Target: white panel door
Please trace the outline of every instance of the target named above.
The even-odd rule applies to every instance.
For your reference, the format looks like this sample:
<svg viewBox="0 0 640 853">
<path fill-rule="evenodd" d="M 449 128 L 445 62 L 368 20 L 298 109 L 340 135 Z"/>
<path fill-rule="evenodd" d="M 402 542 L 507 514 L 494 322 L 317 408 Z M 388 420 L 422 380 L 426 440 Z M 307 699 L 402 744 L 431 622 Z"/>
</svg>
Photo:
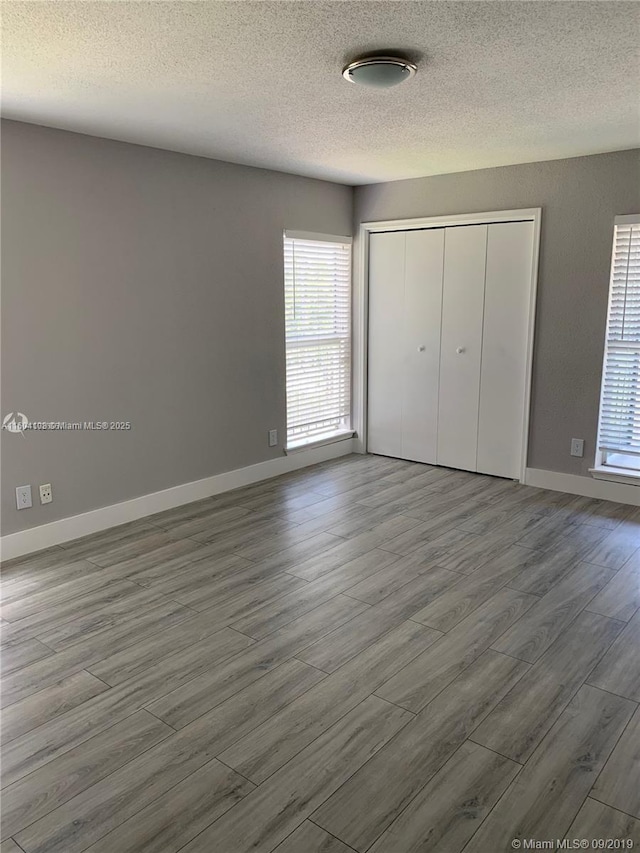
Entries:
<svg viewBox="0 0 640 853">
<path fill-rule="evenodd" d="M 368 450 L 372 453 L 398 457 L 402 457 L 402 404 L 403 384 L 401 380 L 403 359 L 402 342 L 404 318 L 405 231 L 371 234 L 369 246 L 369 308 L 368 387 Z"/>
<path fill-rule="evenodd" d="M 442 321 L 437 460 L 439 465 L 475 471 L 477 467 L 477 447 L 481 358 L 487 234 L 488 225 L 445 228 L 444 279 Z"/>
<path fill-rule="evenodd" d="M 401 376 L 403 405 L 402 420 L 402 458 L 435 465 L 437 447 L 438 397 L 441 323 L 444 240 L 444 229 L 412 230 L 406 233 L 404 324 L 402 339 L 397 342 L 404 354 Z"/>
<path fill-rule="evenodd" d="M 527 378 L 526 374 L 530 287 L 534 242 L 534 223 L 528 221 L 490 224 L 488 228 L 482 358 L 478 431 L 477 468 L 479 472 L 515 479 L 520 478 L 524 425 L 523 421 Z"/>
</svg>

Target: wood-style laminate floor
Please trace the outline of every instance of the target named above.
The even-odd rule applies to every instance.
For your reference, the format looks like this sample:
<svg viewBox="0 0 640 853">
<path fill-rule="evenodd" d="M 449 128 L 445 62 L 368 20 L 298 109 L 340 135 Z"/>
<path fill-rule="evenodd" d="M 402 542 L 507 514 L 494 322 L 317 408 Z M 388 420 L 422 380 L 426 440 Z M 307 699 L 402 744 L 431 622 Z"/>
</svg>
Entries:
<svg viewBox="0 0 640 853">
<path fill-rule="evenodd" d="M 2 853 L 246 853 L 366 853 L 503 853 L 513 842 L 606 838 L 640 840 L 640 509 L 516 485 L 509 481 L 374 456 L 350 456 L 160 514 L 4 565 L 2 594 Z"/>
</svg>

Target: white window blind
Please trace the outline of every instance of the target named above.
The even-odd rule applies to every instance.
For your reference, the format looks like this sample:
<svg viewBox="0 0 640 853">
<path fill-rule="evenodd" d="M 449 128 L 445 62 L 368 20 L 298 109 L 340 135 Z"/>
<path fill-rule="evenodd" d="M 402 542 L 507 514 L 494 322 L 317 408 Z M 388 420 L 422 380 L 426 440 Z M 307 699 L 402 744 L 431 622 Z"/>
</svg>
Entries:
<svg viewBox="0 0 640 853">
<path fill-rule="evenodd" d="M 308 235 L 299 236 L 286 233 L 284 240 L 286 355 L 287 442 L 289 448 L 325 438 L 350 429 L 351 383 L 351 239 Z"/>
<path fill-rule="evenodd" d="M 640 216 L 617 217 L 615 225 L 607 328 L 603 374 L 598 444 L 605 463 L 608 455 L 617 454 L 640 458 Z"/>
</svg>

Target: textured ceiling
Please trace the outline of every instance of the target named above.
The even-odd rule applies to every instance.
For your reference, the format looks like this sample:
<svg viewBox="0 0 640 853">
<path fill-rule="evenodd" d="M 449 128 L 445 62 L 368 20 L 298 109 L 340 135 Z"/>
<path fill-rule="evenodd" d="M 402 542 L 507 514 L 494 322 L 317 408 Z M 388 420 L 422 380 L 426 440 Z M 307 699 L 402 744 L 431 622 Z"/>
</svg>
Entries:
<svg viewBox="0 0 640 853">
<path fill-rule="evenodd" d="M 640 143 L 640 2 L 572 0 L 553 2 L 411 0 L 342 2 L 338 0 L 160 2 L 5 2 L 3 6 L 3 114 L 10 118 L 231 161 L 357 184 L 572 156 L 635 147 Z M 419 61 L 415 80 L 388 91 L 363 89 L 343 80 L 339 71 L 356 54 L 387 48 L 403 49 Z"/>
</svg>

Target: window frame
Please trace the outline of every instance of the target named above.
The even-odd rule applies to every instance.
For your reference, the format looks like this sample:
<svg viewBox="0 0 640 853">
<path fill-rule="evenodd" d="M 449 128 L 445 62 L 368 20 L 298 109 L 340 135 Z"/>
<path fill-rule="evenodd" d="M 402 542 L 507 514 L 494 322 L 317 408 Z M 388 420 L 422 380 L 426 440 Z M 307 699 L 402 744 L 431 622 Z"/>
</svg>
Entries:
<svg viewBox="0 0 640 853">
<path fill-rule="evenodd" d="M 283 278 L 285 301 L 285 388 L 286 410 L 285 433 L 285 453 L 290 454 L 352 438 L 355 434 L 353 427 L 353 354 L 354 349 L 353 328 L 353 237 L 344 235 L 332 235 L 313 232 L 287 230 L 283 232 L 282 248 L 283 254 Z M 285 253 L 287 240 L 296 240 L 308 242 L 333 243 L 337 245 L 349 247 L 349 271 L 348 275 L 349 297 L 349 314 L 348 318 L 349 328 L 348 340 L 349 344 L 349 413 L 348 426 L 331 432 L 299 439 L 292 441 L 289 437 L 287 390 L 288 386 L 287 355 L 286 287 L 286 257 Z"/>
<path fill-rule="evenodd" d="M 640 485 L 640 456 L 637 456 L 637 467 L 628 467 L 624 465 L 624 456 L 631 456 L 615 450 L 604 450 L 600 448 L 602 427 L 602 420 L 608 352 L 609 327 L 612 308 L 615 265 L 615 255 L 617 228 L 621 226 L 632 225 L 640 225 L 640 213 L 615 217 L 611 243 L 611 256 L 605 337 L 602 367 L 594 467 L 588 470 L 595 479 L 612 480 L 636 485 Z M 612 462 L 606 461 L 608 457 L 622 457 Z M 640 379 L 637 387 L 640 392 Z"/>
</svg>

